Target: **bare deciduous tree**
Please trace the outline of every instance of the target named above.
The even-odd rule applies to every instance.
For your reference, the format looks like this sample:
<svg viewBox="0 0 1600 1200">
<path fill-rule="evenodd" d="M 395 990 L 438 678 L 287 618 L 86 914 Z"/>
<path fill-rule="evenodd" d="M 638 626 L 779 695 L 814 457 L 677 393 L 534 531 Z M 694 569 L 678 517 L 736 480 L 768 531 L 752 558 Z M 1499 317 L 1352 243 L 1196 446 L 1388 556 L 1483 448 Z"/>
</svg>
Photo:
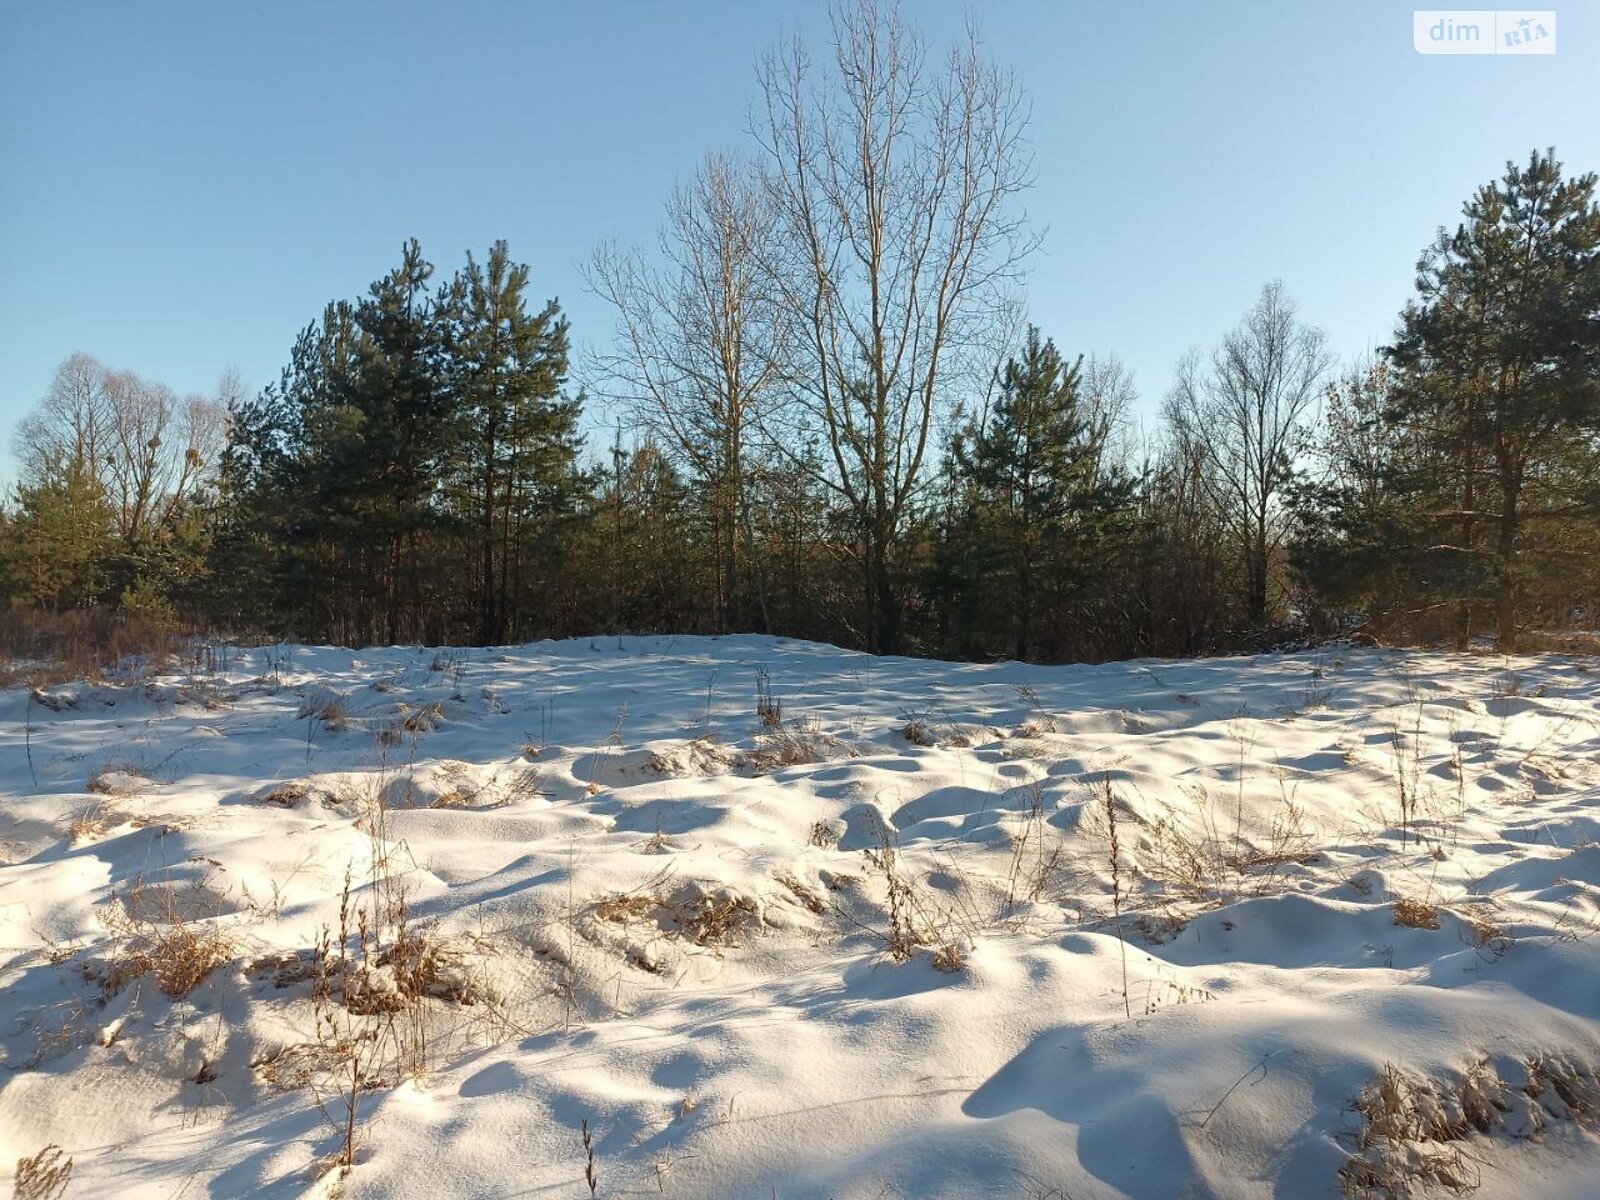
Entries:
<svg viewBox="0 0 1600 1200">
<path fill-rule="evenodd" d="M 1269 570 L 1286 532 L 1280 499 L 1331 360 L 1323 331 L 1302 322 L 1280 281 L 1265 284 L 1255 304 L 1237 328 L 1226 336 L 1204 367 L 1194 356 L 1183 361 L 1166 405 L 1167 422 L 1183 444 L 1204 451 L 1204 483 L 1235 542 L 1243 569 L 1246 617 L 1257 624 L 1269 613 Z"/>
<path fill-rule="evenodd" d="M 769 55 L 760 64 L 761 103 L 754 121 L 780 232 L 768 247 L 767 264 L 779 296 L 800 324 L 787 374 L 794 424 L 818 430 L 826 444 L 826 481 L 856 524 L 870 648 L 883 653 L 900 648 L 900 602 L 894 579 L 902 529 L 915 500 L 941 405 L 956 394 L 965 372 L 979 388 L 995 361 L 992 329 L 1003 314 L 1005 288 L 1035 242 L 1014 202 L 1031 177 L 1024 137 L 1029 112 L 1017 82 L 985 57 L 974 33 L 938 61 L 893 5 L 866 0 L 833 13 L 831 69 L 818 71 L 798 38 Z"/>
<path fill-rule="evenodd" d="M 1138 394 L 1132 373 L 1117 356 L 1109 354 L 1091 354 L 1082 367 L 1080 384 L 1087 438 L 1096 451 L 1096 476 L 1102 478 L 1109 469 L 1130 467 L 1135 451 L 1132 421 Z"/>
<path fill-rule="evenodd" d="M 756 414 L 777 382 L 786 322 L 757 254 L 774 233 L 771 199 L 749 165 L 725 156 L 708 155 L 693 180 L 671 194 L 655 260 L 608 244 L 597 249 L 588 269 L 589 284 L 614 308 L 618 328 L 614 347 L 600 357 L 602 391 L 630 405 L 635 416 L 685 463 L 709 493 L 717 567 L 713 592 L 716 626 L 724 630 L 745 614 L 747 593 L 741 544 L 751 534 L 746 490 L 750 435 Z"/>
<path fill-rule="evenodd" d="M 164 526 L 178 507 L 193 496 L 220 453 L 224 432 L 224 414 L 216 401 L 196 394 L 181 398 L 165 385 L 146 382 L 130 372 L 112 372 L 104 377 L 109 413 L 107 445 L 102 476 L 122 540 L 131 545 L 143 544 Z"/>
<path fill-rule="evenodd" d="M 39 482 L 49 473 L 51 463 L 67 462 L 86 466 L 98 477 L 110 423 L 109 402 L 106 390 L 107 371 L 99 361 L 87 354 L 77 351 L 60 365 L 44 398 L 17 426 L 14 445 L 24 478 Z"/>
<path fill-rule="evenodd" d="M 88 354 L 75 353 L 61 365 L 44 400 L 18 425 L 17 444 L 24 477 L 36 482 L 47 476 L 54 464 L 71 464 L 85 471 L 104 492 L 120 538 L 129 545 L 143 543 L 163 527 L 182 504 L 192 498 L 218 460 L 225 438 L 225 411 L 222 402 L 196 394 L 181 398 L 164 385 L 149 383 L 130 372 L 112 372 Z M 218 395 L 224 399 L 241 391 L 235 373 L 225 373 Z"/>
</svg>

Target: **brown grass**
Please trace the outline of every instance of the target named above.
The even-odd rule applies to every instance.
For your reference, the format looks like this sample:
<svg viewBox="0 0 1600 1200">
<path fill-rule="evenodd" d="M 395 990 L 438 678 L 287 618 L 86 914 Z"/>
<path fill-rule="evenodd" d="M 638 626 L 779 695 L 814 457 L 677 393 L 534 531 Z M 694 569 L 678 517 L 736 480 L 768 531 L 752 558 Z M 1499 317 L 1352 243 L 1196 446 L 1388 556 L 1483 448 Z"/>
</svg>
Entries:
<svg viewBox="0 0 1600 1200">
<path fill-rule="evenodd" d="M 289 1092 L 310 1086 L 334 1070 L 340 1064 L 337 1055 L 328 1047 L 318 1043 L 302 1042 L 276 1047 L 253 1060 L 250 1065 L 268 1085 L 279 1091 Z"/>
<path fill-rule="evenodd" d="M 1467 923 L 1472 945 L 1476 948 L 1486 952 L 1491 959 L 1499 959 L 1510 949 L 1511 939 L 1483 907 L 1475 907 L 1461 914 Z"/>
<path fill-rule="evenodd" d="M 279 805 L 285 807 L 292 807 L 304 800 L 312 794 L 312 788 L 302 780 L 291 780 L 276 785 L 258 797 L 261 802 Z"/>
<path fill-rule="evenodd" d="M 1051 890 L 1053 882 L 1061 872 L 1065 841 L 1048 823 L 1048 808 L 1041 782 L 1036 781 L 1026 786 L 1027 808 L 1019 827 L 1012 830 L 1012 853 L 1004 912 L 1009 917 L 1021 900 L 1036 904 Z"/>
<path fill-rule="evenodd" d="M 125 816 L 105 799 L 88 803 L 80 814 L 69 823 L 68 831 L 70 843 L 77 844 L 98 838 L 125 820 Z"/>
<path fill-rule="evenodd" d="M 811 826 L 808 836 L 808 843 L 812 846 L 824 849 L 832 849 L 837 846 L 841 835 L 838 829 L 831 822 L 824 820 L 816 820 Z"/>
<path fill-rule="evenodd" d="M 624 925 L 649 920 L 664 934 L 675 936 L 692 945 L 719 950 L 735 944 L 741 934 L 760 924 L 760 909 L 755 900 L 730 887 L 688 882 L 669 895 L 663 889 L 664 876 L 659 874 L 637 890 L 606 895 L 592 902 L 588 909 L 597 920 Z M 804 885 L 782 880 L 799 898 Z M 821 901 L 813 895 L 814 911 L 820 911 Z"/>
<path fill-rule="evenodd" d="M 756 747 L 737 756 L 734 764 L 760 776 L 786 767 L 828 761 L 851 752 L 842 741 L 822 730 L 819 724 L 809 720 L 776 727 L 758 738 Z"/>
<path fill-rule="evenodd" d="M 1600 1120 L 1600 1073 L 1595 1068 L 1581 1066 L 1558 1056 L 1545 1054 L 1534 1057 L 1527 1062 L 1528 1081 L 1524 1091 L 1552 1115 L 1572 1120 L 1592 1130 Z"/>
<path fill-rule="evenodd" d="M 1385 1064 L 1353 1106 L 1365 1121 L 1358 1142 L 1359 1154 L 1352 1155 L 1339 1170 L 1342 1193 L 1351 1200 L 1400 1200 L 1432 1186 L 1462 1195 L 1476 1187 L 1476 1177 L 1460 1144 L 1475 1127 L 1472 1118 L 1485 1118 L 1482 1108 L 1474 1107 L 1470 1118 L 1459 1105 L 1446 1105 L 1440 1090 L 1426 1080 L 1410 1076 L 1392 1064 Z"/>
<path fill-rule="evenodd" d="M 180 652 L 190 633 L 169 623 L 124 611 L 100 608 L 52 614 L 11 607 L 0 621 L 0 688 L 25 683 L 36 688 L 78 679 L 104 680 L 122 683 L 142 682 L 163 669 Z"/>
<path fill-rule="evenodd" d="M 1456 1079 L 1438 1080 L 1410 1074 L 1387 1062 L 1353 1105 L 1364 1121 L 1354 1151 L 1338 1171 L 1344 1196 L 1354 1200 L 1402 1200 L 1436 1188 L 1459 1195 L 1477 1187 L 1477 1174 L 1466 1148 L 1472 1139 L 1505 1131 L 1509 1114 L 1516 1114 L 1517 1136 L 1539 1137 L 1549 1120 L 1568 1121 L 1591 1131 L 1600 1120 L 1600 1073 L 1559 1055 L 1541 1054 L 1524 1060 L 1522 1084 L 1515 1091 L 1483 1060 L 1471 1064 Z M 1532 1123 L 1531 1130 L 1523 1126 L 1523 1118 Z"/>
<path fill-rule="evenodd" d="M 660 901 L 656 896 L 644 893 L 620 893 L 600 898 L 592 904 L 591 910 L 598 919 L 614 923 L 626 923 L 647 917 L 659 907 Z"/>
<path fill-rule="evenodd" d="M 34 1155 L 17 1159 L 13 1190 L 14 1200 L 61 1200 L 74 1170 L 74 1161 L 69 1157 L 65 1157 L 60 1147 L 50 1143 Z"/>
<path fill-rule="evenodd" d="M 406 732 L 414 733 L 433 732 L 442 720 L 444 715 L 444 705 L 442 701 L 436 701 L 414 708 L 408 705 L 402 705 L 401 726 Z"/>
<path fill-rule="evenodd" d="M 771 729 L 779 728 L 783 725 L 782 702 L 771 691 L 769 672 L 764 668 L 757 668 L 756 714 L 762 726 Z"/>
<path fill-rule="evenodd" d="M 920 879 L 903 869 L 900 851 L 894 834 L 880 822 L 876 831 L 878 847 L 863 852 L 864 862 L 884 881 L 887 930 L 873 930 L 883 942 L 892 962 L 907 963 L 920 948 L 929 947 L 933 966 L 942 971 L 955 972 L 965 967 L 965 956 L 956 938 L 950 935 L 951 918 L 930 902 Z"/>
<path fill-rule="evenodd" d="M 747 929 L 759 919 L 757 906 L 751 899 L 725 888 L 720 894 L 683 894 L 670 904 L 673 919 L 686 939 L 697 946 L 719 948 L 732 944 L 741 932 Z"/>
<path fill-rule="evenodd" d="M 1393 917 L 1395 925 L 1428 930 L 1437 930 L 1441 927 L 1435 906 L 1422 901 L 1403 897 L 1394 902 Z"/>
<path fill-rule="evenodd" d="M 235 958 L 235 948 L 231 940 L 215 929 L 201 924 L 184 922 L 164 928 L 157 927 L 139 935 L 126 946 L 105 979 L 106 990 L 114 993 L 135 978 L 152 974 L 163 993 L 174 999 L 186 997 L 215 970 Z"/>
<path fill-rule="evenodd" d="M 349 1010 L 361 1014 L 400 1012 L 426 997 L 461 1005 L 474 1005 L 480 997 L 479 987 L 466 971 L 464 959 L 453 945 L 425 931 L 405 928 L 375 959 L 378 969 L 387 968 L 394 982 L 394 991 L 374 989 L 361 979 L 342 999 Z"/>
<path fill-rule="evenodd" d="M 1600 635 L 1590 632 L 1577 631 L 1558 633 L 1529 630 L 1518 635 L 1522 651 L 1527 652 L 1549 652 L 1578 655 L 1600 655 Z"/>
<path fill-rule="evenodd" d="M 86 783 L 86 790 L 106 796 L 124 796 L 136 794 L 147 781 L 137 766 L 126 762 L 104 763 L 92 773 Z"/>
<path fill-rule="evenodd" d="M 102 919 L 110 931 L 123 939 L 107 968 L 100 975 L 107 994 L 115 993 L 135 979 L 152 975 L 163 993 L 175 999 L 188 996 L 217 968 L 233 960 L 238 952 L 232 939 L 203 918 L 189 919 L 170 888 L 150 888 L 141 881 L 102 909 Z M 206 894 L 202 883 L 193 888 L 203 906 Z"/>
<path fill-rule="evenodd" d="M 806 910 L 814 914 L 821 914 L 827 908 L 824 899 L 813 889 L 791 876 L 783 875 L 777 877 L 778 882 L 787 889 Z"/>
<path fill-rule="evenodd" d="M 436 809 L 469 809 L 480 810 L 497 808 L 543 795 L 538 768 L 530 766 L 514 767 L 507 771 L 498 771 L 488 780 L 480 783 L 474 780 L 463 763 L 445 763 L 440 772 L 447 785 L 431 802 L 429 807 Z"/>
<path fill-rule="evenodd" d="M 1313 847 L 1303 812 L 1285 792 L 1267 823 L 1245 823 L 1238 804 L 1222 803 L 1203 784 L 1184 789 L 1187 802 L 1182 807 L 1171 805 L 1143 829 L 1147 845 L 1138 870 L 1145 879 L 1160 885 L 1163 901 L 1180 901 L 1178 917 L 1188 916 L 1187 907 L 1209 905 L 1229 894 L 1237 896 L 1270 894 L 1284 886 L 1289 878 L 1284 869 L 1319 862 L 1323 856 Z"/>
</svg>

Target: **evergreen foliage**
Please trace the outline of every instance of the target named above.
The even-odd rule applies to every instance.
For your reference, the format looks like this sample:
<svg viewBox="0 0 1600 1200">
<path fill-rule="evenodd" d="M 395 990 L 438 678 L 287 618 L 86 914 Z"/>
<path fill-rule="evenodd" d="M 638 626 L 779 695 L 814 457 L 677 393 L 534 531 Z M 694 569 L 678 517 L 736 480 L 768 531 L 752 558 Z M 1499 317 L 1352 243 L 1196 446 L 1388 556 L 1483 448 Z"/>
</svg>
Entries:
<svg viewBox="0 0 1600 1200">
<path fill-rule="evenodd" d="M 899 9 L 864 2 L 835 11 L 829 54 L 793 41 L 760 60 L 750 153 L 709 156 L 669 200 L 655 253 L 600 247 L 589 281 L 614 312 L 613 345 L 594 354 L 587 377 L 620 418 L 603 451 L 585 453 L 586 395 L 570 385 L 571 332 L 559 303 L 535 299 L 530 270 L 499 240 L 446 277 L 409 240 L 396 266 L 355 298 L 333 300 L 296 338 L 279 379 L 252 396 L 229 374 L 213 396 L 185 396 L 75 353 L 14 436 L 22 481 L 0 507 L 0 604 L 89 626 L 104 618 L 344 643 L 510 643 L 544 636 L 754 630 L 894 652 L 1045 661 L 1214 653 L 1361 630 L 1375 637 L 1518 648 L 1541 630 L 1600 629 L 1600 215 L 1594 174 L 1566 176 L 1553 151 L 1536 152 L 1477 191 L 1419 259 L 1415 293 L 1381 355 L 1334 372 L 1325 337 L 1274 281 L 1210 352 L 1185 358 L 1150 434 L 1134 438 L 1132 381 L 1115 359 L 1064 355 L 1037 326 L 1016 337 L 1014 288 L 1038 239 L 1016 202 L 1031 180 L 1025 95 L 974 38 L 938 56 Z"/>
</svg>

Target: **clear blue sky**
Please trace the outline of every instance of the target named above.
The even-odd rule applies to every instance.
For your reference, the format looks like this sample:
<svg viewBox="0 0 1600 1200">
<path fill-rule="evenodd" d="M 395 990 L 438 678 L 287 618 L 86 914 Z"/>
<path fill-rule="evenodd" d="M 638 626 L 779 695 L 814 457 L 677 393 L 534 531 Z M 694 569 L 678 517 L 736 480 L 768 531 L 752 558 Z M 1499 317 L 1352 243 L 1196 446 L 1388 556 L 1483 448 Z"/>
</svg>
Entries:
<svg viewBox="0 0 1600 1200">
<path fill-rule="evenodd" d="M 295 334 L 333 297 L 355 295 L 397 261 L 401 241 L 413 234 L 443 270 L 502 236 L 532 269 L 536 292 L 561 298 L 580 347 L 608 338 L 608 314 L 583 288 L 577 267 L 600 238 L 650 238 L 665 194 L 707 148 L 740 142 L 754 86 L 753 56 L 787 28 L 822 29 L 818 0 L 595 0 L 536 3 L 166 3 L 9 0 L 0 8 L 0 427 L 6 435 L 74 349 L 184 390 L 209 390 L 231 363 L 254 389 L 277 377 Z M 1555 144 L 1570 171 L 1600 169 L 1600 4 L 1570 2 L 1558 10 L 1558 54 L 1542 57 L 1418 56 L 1411 45 L 1412 5 L 1385 0 L 1231 3 L 1023 0 L 974 5 L 917 0 L 908 11 L 935 38 L 955 33 L 970 10 L 996 56 L 1014 66 L 1033 95 L 1038 181 L 1027 206 L 1049 232 L 1028 286 L 1032 317 L 1066 350 L 1114 351 L 1133 367 L 1148 410 L 1159 398 L 1185 348 L 1208 345 L 1237 319 L 1263 281 L 1277 276 L 1346 356 L 1382 343 L 1409 291 L 1416 254 L 1476 186 L 1537 145 Z"/>
</svg>

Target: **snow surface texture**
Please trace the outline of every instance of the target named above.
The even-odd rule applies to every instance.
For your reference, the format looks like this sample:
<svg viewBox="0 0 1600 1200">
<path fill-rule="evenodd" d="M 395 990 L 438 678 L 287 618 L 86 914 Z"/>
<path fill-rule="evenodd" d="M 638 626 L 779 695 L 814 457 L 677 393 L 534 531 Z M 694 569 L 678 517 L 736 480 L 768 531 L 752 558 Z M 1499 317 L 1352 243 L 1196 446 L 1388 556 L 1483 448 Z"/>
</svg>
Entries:
<svg viewBox="0 0 1600 1200">
<path fill-rule="evenodd" d="M 883 659 L 774 638 L 628 638 L 487 650 L 228 649 L 209 672 L 177 671 L 140 686 L 75 685 L 0 696 L 0 1170 L 54 1142 L 74 1160 L 70 1196 L 587 1197 L 644 1195 L 708 1198 L 1383 1196 L 1451 1187 L 1515 1199 L 1600 1196 L 1600 936 L 1600 675 L 1582 659 L 1454 657 L 1359 649 L 1201 661 L 1048 668 Z M 356 1167 L 337 1172 L 351 1055 L 360 1055 Z M 347 960 L 337 934 L 348 872 Z"/>
</svg>

